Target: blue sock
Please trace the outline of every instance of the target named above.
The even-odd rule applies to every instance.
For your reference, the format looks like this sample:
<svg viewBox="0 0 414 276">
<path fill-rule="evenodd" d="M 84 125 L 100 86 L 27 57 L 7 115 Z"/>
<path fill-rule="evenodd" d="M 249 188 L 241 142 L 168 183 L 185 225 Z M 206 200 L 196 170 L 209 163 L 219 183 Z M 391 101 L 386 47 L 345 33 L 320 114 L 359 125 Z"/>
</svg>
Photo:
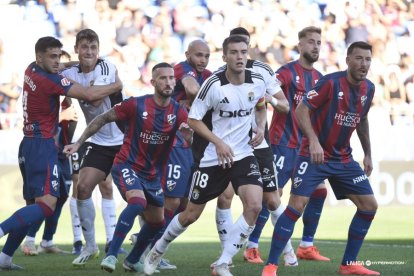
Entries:
<svg viewBox="0 0 414 276">
<path fill-rule="evenodd" d="M 250 242 L 259 243 L 259 239 L 261 235 L 263 229 L 265 225 L 269 218 L 270 213 L 268 209 L 267 208 L 266 204 L 263 203 L 262 209 L 256 221 L 255 227 L 252 233 L 250 234 L 249 239 Z"/>
<path fill-rule="evenodd" d="M 116 257 L 121 246 L 126 236 L 131 229 L 134 223 L 135 218 L 143 212 L 146 207 L 146 200 L 142 198 L 134 197 L 128 200 L 128 204 L 119 216 L 111 243 L 108 251 L 106 256 L 112 255 Z"/>
<path fill-rule="evenodd" d="M 138 262 L 141 256 L 145 250 L 154 238 L 160 231 L 161 229 L 165 230 L 165 226 L 166 224 L 164 220 L 162 223 L 156 224 L 151 224 L 145 223 L 141 229 L 137 236 L 137 241 L 134 245 L 134 246 L 128 255 L 126 259 L 131 263 L 134 264 Z"/>
<path fill-rule="evenodd" d="M 313 242 L 313 241 L 322 211 L 323 205 L 327 195 L 326 187 L 322 189 L 318 189 L 313 192 L 310 198 L 308 203 L 305 208 L 303 215 L 303 222 L 304 226 L 303 231 L 302 240 L 308 242 Z"/>
<path fill-rule="evenodd" d="M 164 225 L 153 238 L 151 241 L 151 248 L 153 247 L 158 239 L 161 238 L 165 231 L 167 227 L 173 218 L 175 214 L 175 213 L 170 210 L 164 209 L 164 213 L 165 223 Z"/>
<path fill-rule="evenodd" d="M 10 232 L 9 234 L 2 250 L 3 253 L 9 256 L 13 256 L 15 251 L 16 251 L 24 239 L 26 235 L 28 232 L 30 226 L 26 226 L 24 227 L 20 227 L 18 230 Z"/>
<path fill-rule="evenodd" d="M 348 265 L 357 260 L 357 256 L 359 252 L 365 237 L 370 227 L 371 223 L 374 218 L 376 211 L 365 211 L 357 210 L 354 216 L 350 225 L 348 235 L 348 239 L 344 255 L 342 262 L 342 265 Z"/>
<path fill-rule="evenodd" d="M 32 237 L 36 237 L 36 234 L 39 230 L 44 220 L 38 220 L 40 221 L 33 222 L 30 226 L 27 233 L 27 236 Z"/>
<path fill-rule="evenodd" d="M 300 218 L 301 213 L 289 206 L 285 210 L 279 218 L 274 228 L 268 260 L 267 260 L 266 264 L 273 264 L 278 265 L 278 261 L 288 240 L 289 240 L 293 233 L 294 228 L 296 221 Z"/>
<path fill-rule="evenodd" d="M 4 233 L 4 235 L 13 231 L 16 231 L 22 227 L 28 226 L 35 222 L 44 220 L 46 216 L 50 216 L 53 214 L 53 210 L 44 203 L 39 202 L 34 204 L 28 205 L 18 210 L 11 216 L 0 224 L 0 227 Z"/>
<path fill-rule="evenodd" d="M 60 217 L 62 209 L 63 206 L 66 201 L 67 197 L 62 197 L 57 200 L 57 201 L 54 213 L 53 215 L 45 219 L 45 226 L 43 235 L 42 239 L 46 241 L 50 241 L 53 240 L 53 237 L 56 232 L 58 224 L 58 221 Z"/>
</svg>

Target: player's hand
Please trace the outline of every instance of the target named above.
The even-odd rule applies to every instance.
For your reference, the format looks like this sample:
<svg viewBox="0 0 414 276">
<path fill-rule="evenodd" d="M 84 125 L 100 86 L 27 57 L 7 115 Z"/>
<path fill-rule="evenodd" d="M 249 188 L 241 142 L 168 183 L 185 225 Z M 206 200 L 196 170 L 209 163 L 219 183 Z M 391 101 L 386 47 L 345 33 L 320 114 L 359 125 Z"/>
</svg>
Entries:
<svg viewBox="0 0 414 276">
<path fill-rule="evenodd" d="M 324 162 L 324 152 L 322 147 L 319 142 L 320 141 L 313 141 L 315 142 L 310 141 L 309 147 L 309 151 L 311 159 L 311 162 L 317 164 L 323 164 Z"/>
<path fill-rule="evenodd" d="M 78 116 L 75 108 L 72 104 L 71 106 L 61 111 L 59 116 L 61 117 L 61 120 L 76 121 L 78 121 Z"/>
<path fill-rule="evenodd" d="M 367 176 L 370 176 L 372 172 L 373 168 L 373 164 L 372 161 L 371 156 L 364 156 L 363 163 L 364 167 L 364 171 Z"/>
<path fill-rule="evenodd" d="M 234 161 L 233 160 L 234 154 L 230 146 L 225 143 L 221 141 L 221 142 L 215 145 L 216 147 L 216 151 L 218 159 L 219 166 L 222 166 L 224 170 L 225 169 L 227 165 L 230 169 Z"/>
<path fill-rule="evenodd" d="M 261 144 L 264 138 L 264 130 L 261 128 L 257 128 L 253 130 L 254 134 L 255 134 L 253 138 L 249 141 L 249 143 L 253 148 Z"/>
<path fill-rule="evenodd" d="M 191 106 L 190 101 L 188 100 L 181 100 L 180 99 L 179 104 L 188 110 L 190 110 Z"/>
<path fill-rule="evenodd" d="M 72 144 L 64 146 L 63 153 L 68 157 L 72 154 L 78 151 L 78 150 L 80 146 L 81 145 L 77 143 L 73 143 L 75 144 Z"/>
<path fill-rule="evenodd" d="M 187 123 L 183 122 L 179 127 L 179 130 L 181 134 L 186 141 L 191 142 L 192 140 L 193 132 L 194 132 L 189 126 Z"/>
</svg>

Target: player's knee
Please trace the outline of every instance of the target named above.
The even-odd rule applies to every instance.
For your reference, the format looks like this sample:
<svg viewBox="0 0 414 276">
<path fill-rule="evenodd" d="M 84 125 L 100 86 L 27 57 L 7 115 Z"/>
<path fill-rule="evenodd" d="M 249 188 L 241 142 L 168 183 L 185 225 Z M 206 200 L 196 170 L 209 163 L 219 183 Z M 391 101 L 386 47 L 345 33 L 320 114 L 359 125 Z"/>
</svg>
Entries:
<svg viewBox="0 0 414 276">
<path fill-rule="evenodd" d="M 139 197 L 132 197 L 127 200 L 127 202 L 129 207 L 135 210 L 137 210 L 138 213 L 139 211 L 140 210 L 144 210 L 146 208 L 147 204 L 147 203 L 146 199 Z"/>
<path fill-rule="evenodd" d="M 37 203 L 40 207 L 45 217 L 51 217 L 53 215 L 55 206 L 56 205 L 52 206 L 52 207 L 45 203 L 41 201 L 38 201 Z"/>
</svg>

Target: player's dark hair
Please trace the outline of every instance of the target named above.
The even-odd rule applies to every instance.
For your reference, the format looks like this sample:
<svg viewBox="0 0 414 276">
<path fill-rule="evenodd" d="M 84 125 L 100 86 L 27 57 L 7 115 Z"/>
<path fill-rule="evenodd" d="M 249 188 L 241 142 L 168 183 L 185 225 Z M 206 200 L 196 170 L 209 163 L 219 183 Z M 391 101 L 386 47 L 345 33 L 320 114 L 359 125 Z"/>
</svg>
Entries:
<svg viewBox="0 0 414 276">
<path fill-rule="evenodd" d="M 368 50 L 371 52 L 372 52 L 372 46 L 369 44 L 363 41 L 356 41 L 358 42 L 354 42 L 348 47 L 347 52 L 347 56 L 350 56 L 355 48 L 359 48 L 363 49 Z"/>
<path fill-rule="evenodd" d="M 222 48 L 223 48 L 223 52 L 225 55 L 228 49 L 228 45 L 231 43 L 236 43 L 243 42 L 247 44 L 245 45 L 249 45 L 249 44 L 246 38 L 242 36 L 238 35 L 232 35 L 228 37 L 223 41 Z"/>
<path fill-rule="evenodd" d="M 156 69 L 161 68 L 172 68 L 174 67 L 170 64 L 165 62 L 162 62 L 157 64 L 152 68 L 152 72 L 154 72 Z"/>
<path fill-rule="evenodd" d="M 43 52 L 44 53 L 49 48 L 62 48 L 63 46 L 63 45 L 59 40 L 55 38 L 50 36 L 45 36 L 47 37 L 42 37 L 39 39 L 38 40 L 35 45 L 35 54 Z"/>
<path fill-rule="evenodd" d="M 230 32 L 230 36 L 235 35 L 245 35 L 249 37 L 250 39 L 250 34 L 245 28 L 241 27 L 237 27 L 233 29 Z"/>
<path fill-rule="evenodd" d="M 97 42 L 99 46 L 99 38 L 96 32 L 91 29 L 84 29 L 80 31 L 79 31 L 76 36 L 75 46 L 79 46 L 78 45 L 81 40 L 85 39 L 89 42 L 97 41 Z"/>
<path fill-rule="evenodd" d="M 317 34 L 321 35 L 321 28 L 313 26 L 310 26 L 306 27 L 300 31 L 299 30 L 298 37 L 299 41 L 302 38 L 307 37 L 305 36 L 309 33 L 319 33 Z"/>
</svg>

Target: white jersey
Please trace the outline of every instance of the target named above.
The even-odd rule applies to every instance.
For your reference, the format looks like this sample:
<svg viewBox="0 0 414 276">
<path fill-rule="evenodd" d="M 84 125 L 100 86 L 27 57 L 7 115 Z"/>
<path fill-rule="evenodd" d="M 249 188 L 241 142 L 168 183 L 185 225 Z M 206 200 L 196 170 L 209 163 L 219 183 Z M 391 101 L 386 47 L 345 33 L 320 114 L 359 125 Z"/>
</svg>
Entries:
<svg viewBox="0 0 414 276">
<path fill-rule="evenodd" d="M 77 82 L 83 86 L 104 85 L 115 82 L 116 68 L 113 64 L 105 60 L 99 59 L 94 70 L 88 73 L 82 73 L 79 65 L 74 66 L 63 71 L 62 74 L 66 77 Z M 106 124 L 96 133 L 91 138 L 91 142 L 103 146 L 113 146 L 122 145 L 124 136 L 115 121 L 110 123 Z M 79 103 L 85 117 L 86 123 L 88 124 L 97 116 L 111 109 L 113 105 L 121 101 L 122 101 L 122 96 L 118 96 L 116 100 L 115 97 L 111 95 L 104 98 L 101 104 L 96 107 L 83 100 L 79 100 Z"/>
<path fill-rule="evenodd" d="M 205 81 L 199 91 L 196 98 L 193 103 L 189 113 L 189 118 L 197 120 L 202 120 L 212 132 L 232 148 L 234 155 L 233 161 L 237 161 L 253 154 L 253 150 L 248 143 L 251 139 L 252 129 L 251 121 L 257 102 L 264 97 L 265 89 L 265 83 L 262 76 L 251 71 L 245 69 L 245 83 L 238 85 L 234 85 L 229 82 L 225 75 L 225 71 L 216 72 Z M 195 162 L 201 167 L 218 166 L 218 160 L 215 145 L 195 133 L 193 143 L 193 153 L 195 158 Z"/>
<path fill-rule="evenodd" d="M 283 93 L 281 88 L 280 83 L 277 79 L 274 72 L 269 65 L 263 62 L 257 60 L 253 60 L 249 59 L 246 65 L 246 69 L 250 70 L 262 76 L 265 82 L 266 87 L 265 90 L 269 95 L 273 96 L 278 93 Z M 269 147 L 268 141 L 269 137 L 268 133 L 268 129 L 266 126 L 265 133 L 265 138 L 260 145 L 256 146 L 255 149 L 265 148 Z M 253 115 L 252 120 L 253 129 L 257 127 L 255 119 Z M 224 66 L 220 67 L 217 72 L 219 71 L 223 71 L 227 68 L 225 64 Z"/>
</svg>

